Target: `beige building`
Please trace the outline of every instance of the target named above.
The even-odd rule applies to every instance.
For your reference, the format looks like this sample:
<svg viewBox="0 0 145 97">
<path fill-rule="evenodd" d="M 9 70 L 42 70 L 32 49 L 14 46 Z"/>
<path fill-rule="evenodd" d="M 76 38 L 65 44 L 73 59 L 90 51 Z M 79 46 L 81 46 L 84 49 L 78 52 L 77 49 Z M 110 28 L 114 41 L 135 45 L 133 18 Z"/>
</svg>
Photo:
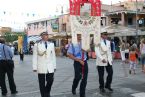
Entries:
<svg viewBox="0 0 145 97">
<path fill-rule="evenodd" d="M 52 32 L 56 33 L 54 32 L 59 32 L 59 18 L 55 17 L 57 18 L 45 18 L 33 21 L 31 21 L 26 23 L 27 25 L 27 30 L 28 36 L 39 35 L 41 34 L 39 33 L 46 31 L 52 34 L 54 33 Z"/>
<path fill-rule="evenodd" d="M 102 4 L 101 7 L 102 14 L 101 15 L 101 24 L 102 28 L 105 28 L 109 31 L 115 33 L 112 37 L 116 37 L 120 36 L 122 39 L 122 36 L 132 36 L 145 35 L 145 8 L 144 3 L 145 2 L 141 1 L 136 2 L 136 0 L 127 0 L 129 1 L 121 2 L 111 5 Z M 27 22 L 28 34 L 29 36 L 34 35 L 39 35 L 42 31 L 46 31 L 54 33 L 54 38 L 59 39 L 59 42 L 56 44 L 62 44 L 60 40 L 62 40 L 62 38 L 62 36 L 70 36 L 71 30 L 70 23 L 69 14 L 65 14 L 58 17 L 52 18 L 47 18 L 29 22 Z M 63 40 L 67 40 L 68 38 L 69 37 L 65 37 Z"/>
<path fill-rule="evenodd" d="M 102 28 L 104 28 L 109 32 L 114 33 L 116 33 L 110 36 L 115 39 L 118 45 L 119 43 L 119 41 L 123 39 L 127 40 L 135 40 L 135 37 L 133 36 L 140 36 L 145 35 L 145 9 L 144 2 L 142 1 L 137 2 L 132 0 L 130 1 L 120 2 L 116 4 L 110 5 L 102 4 L 101 7 L 101 24 Z M 53 33 L 53 37 L 55 44 L 56 48 L 56 52 L 59 56 L 61 49 L 61 47 L 65 46 L 65 44 L 67 44 L 69 37 L 70 39 L 71 33 L 70 18 L 69 20 L 70 15 L 69 14 L 65 14 L 58 17 L 52 18 L 47 18 L 41 19 L 34 21 L 27 22 L 27 32 L 29 36 L 35 35 L 39 35 L 40 33 L 44 31 L 48 31 L 49 33 Z"/>
<path fill-rule="evenodd" d="M 10 32 L 13 30 L 9 27 L 0 27 L 0 36 L 3 36 L 5 34 L 3 33 Z"/>
<path fill-rule="evenodd" d="M 129 1 L 121 2 L 117 4 L 112 5 L 110 10 L 106 13 L 106 15 L 108 18 L 108 23 L 109 25 L 114 24 L 119 24 L 123 26 L 128 27 L 133 29 L 138 30 L 138 34 L 141 35 L 145 35 L 145 32 L 144 34 L 143 30 L 145 26 L 145 9 L 144 2 L 142 1 L 137 2 L 132 0 L 133 1 Z M 133 33 L 129 35 L 134 35 Z"/>
</svg>

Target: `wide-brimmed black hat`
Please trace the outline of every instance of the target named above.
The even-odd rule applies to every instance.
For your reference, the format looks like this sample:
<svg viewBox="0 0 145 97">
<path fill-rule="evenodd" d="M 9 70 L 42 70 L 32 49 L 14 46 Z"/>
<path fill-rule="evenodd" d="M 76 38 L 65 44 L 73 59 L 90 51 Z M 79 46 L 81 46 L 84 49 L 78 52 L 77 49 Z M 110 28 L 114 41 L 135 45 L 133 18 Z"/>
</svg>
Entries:
<svg viewBox="0 0 145 97">
<path fill-rule="evenodd" d="M 108 35 L 108 32 L 107 31 L 104 31 L 100 33 L 103 34 Z"/>
</svg>

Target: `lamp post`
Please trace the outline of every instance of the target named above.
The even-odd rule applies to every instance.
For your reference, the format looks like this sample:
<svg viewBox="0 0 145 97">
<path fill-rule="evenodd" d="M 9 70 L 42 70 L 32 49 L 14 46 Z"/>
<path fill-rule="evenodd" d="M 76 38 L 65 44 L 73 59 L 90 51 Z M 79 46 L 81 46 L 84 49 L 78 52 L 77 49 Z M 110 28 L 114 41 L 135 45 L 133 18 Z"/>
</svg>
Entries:
<svg viewBox="0 0 145 97">
<path fill-rule="evenodd" d="M 121 7 L 121 1 L 119 1 L 120 5 Z"/>
<path fill-rule="evenodd" d="M 66 30 L 62 27 L 65 27 L 63 26 L 63 22 L 64 10 L 64 6 L 68 6 L 66 5 L 62 4 L 64 5 L 58 5 L 56 9 L 56 12 L 58 12 L 58 6 L 60 6 L 61 10 L 61 24 L 58 25 L 61 25 L 61 30 L 59 32 L 61 31 L 63 35 L 63 32 L 65 32 L 66 33 L 67 43 L 68 41 L 68 37 L 67 32 L 63 30 Z M 67 9 L 68 9 L 68 8 L 67 7 Z"/>
<path fill-rule="evenodd" d="M 137 20 L 138 16 L 138 8 L 137 4 L 138 6 L 138 1 L 136 0 L 136 42 L 138 45 L 138 18 Z"/>
</svg>

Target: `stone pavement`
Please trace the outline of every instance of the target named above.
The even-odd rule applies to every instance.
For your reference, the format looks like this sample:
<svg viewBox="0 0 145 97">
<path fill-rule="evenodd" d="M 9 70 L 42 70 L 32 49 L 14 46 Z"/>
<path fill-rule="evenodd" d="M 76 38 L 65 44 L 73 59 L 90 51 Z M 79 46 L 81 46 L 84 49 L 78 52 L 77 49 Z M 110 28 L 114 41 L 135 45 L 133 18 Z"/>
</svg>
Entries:
<svg viewBox="0 0 145 97">
<path fill-rule="evenodd" d="M 123 66 L 120 63 L 122 62 L 119 60 L 115 60 L 114 63 L 113 67 L 114 69 L 114 76 L 112 86 L 114 90 L 114 92 L 112 93 L 107 92 L 103 94 L 99 92 L 98 86 L 99 88 L 98 79 L 98 75 L 95 64 L 95 60 L 93 59 L 91 59 L 88 61 L 89 65 L 88 84 L 87 83 L 86 97 L 145 97 L 145 76 L 141 71 L 141 66 L 139 65 L 137 66 L 137 70 L 136 75 L 129 75 L 126 77 L 124 72 L 125 70 L 127 74 L 128 72 L 128 66 L 127 64 Z M 15 59 L 15 79 L 17 87 L 17 90 L 20 92 L 16 95 L 10 95 L 12 94 L 8 93 L 7 97 L 40 97 L 39 89 L 38 84 L 37 74 L 32 72 L 32 56 L 30 55 L 26 55 L 24 59 L 24 62 L 20 62 L 19 60 L 19 56 L 15 56 L 14 61 Z M 51 93 L 52 97 L 79 97 L 79 86 L 77 90 L 77 95 L 75 95 L 75 96 L 71 94 L 71 87 L 73 79 L 73 61 L 65 57 L 58 57 L 57 60 L 57 70 L 55 74 L 54 85 L 53 83 L 52 91 Z M 1 95 L 0 93 L 0 97 L 2 97 Z M 125 68 L 125 69 L 123 68 L 124 66 Z"/>
</svg>

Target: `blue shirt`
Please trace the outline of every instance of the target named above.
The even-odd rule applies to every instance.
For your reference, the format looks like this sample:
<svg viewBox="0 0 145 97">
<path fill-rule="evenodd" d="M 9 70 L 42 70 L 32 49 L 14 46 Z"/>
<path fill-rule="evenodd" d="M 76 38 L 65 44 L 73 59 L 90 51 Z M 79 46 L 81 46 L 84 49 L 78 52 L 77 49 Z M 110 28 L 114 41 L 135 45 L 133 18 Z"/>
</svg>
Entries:
<svg viewBox="0 0 145 97">
<path fill-rule="evenodd" d="M 115 42 L 112 41 L 111 44 L 111 52 L 114 52 L 115 50 Z"/>
<path fill-rule="evenodd" d="M 68 49 L 67 53 L 69 53 L 75 56 L 76 58 L 81 59 L 82 59 L 82 51 L 81 44 L 70 44 Z M 88 59 L 87 58 L 86 52 L 84 52 L 84 60 Z"/>
<path fill-rule="evenodd" d="M 13 58 L 13 54 L 10 47 L 4 44 L 1 44 L 0 42 L 0 60 L 11 60 Z M 3 47 L 4 47 L 4 48 L 3 49 Z M 4 54 L 4 52 L 5 52 L 5 53 Z"/>
</svg>

